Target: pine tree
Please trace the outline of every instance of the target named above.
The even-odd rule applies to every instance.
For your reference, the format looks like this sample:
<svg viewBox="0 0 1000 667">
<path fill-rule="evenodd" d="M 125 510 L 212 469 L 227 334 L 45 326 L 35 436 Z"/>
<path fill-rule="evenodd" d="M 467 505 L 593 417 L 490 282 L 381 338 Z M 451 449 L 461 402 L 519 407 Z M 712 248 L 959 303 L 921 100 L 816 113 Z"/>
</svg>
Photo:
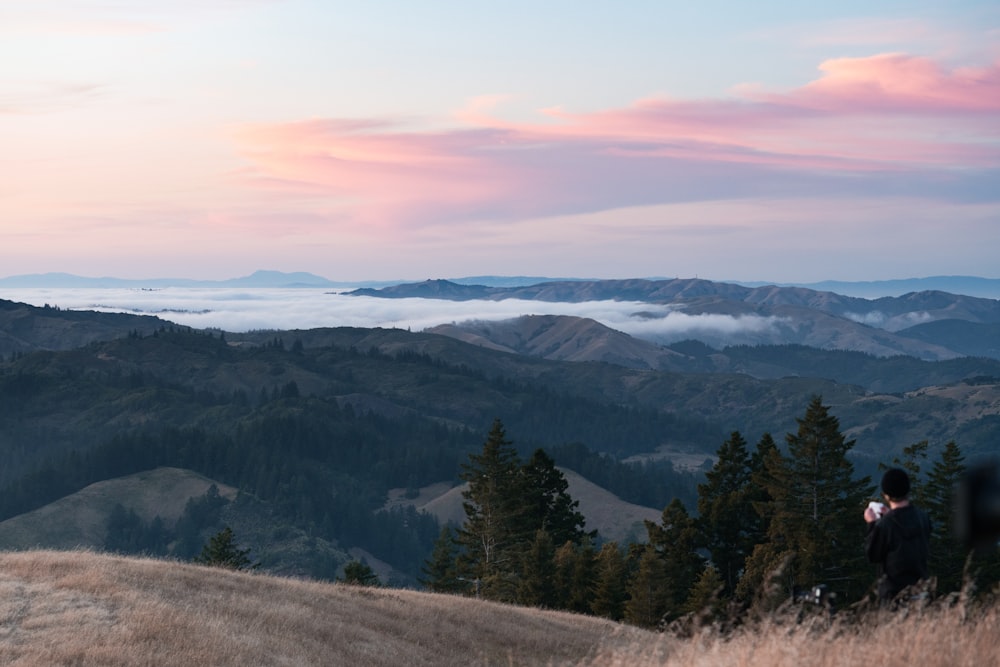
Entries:
<svg viewBox="0 0 1000 667">
<path fill-rule="evenodd" d="M 544 530 L 538 530 L 529 550 L 524 555 L 520 579 L 518 583 L 517 600 L 519 604 L 545 608 L 552 608 L 556 606 L 555 575 L 556 566 L 554 561 L 555 549 L 553 545 L 551 536 Z"/>
<path fill-rule="evenodd" d="M 757 518 L 751 500 L 751 458 L 744 439 L 738 431 L 734 431 L 717 452 L 717 460 L 712 469 L 706 473 L 706 483 L 698 485 L 698 523 L 713 563 L 724 584 L 724 595 L 729 597 L 735 589 L 739 576 L 754 545 L 750 540 L 754 538 L 750 531 Z"/>
<path fill-rule="evenodd" d="M 754 510 L 754 514 L 748 519 L 747 532 L 747 539 L 749 544 L 756 545 L 766 541 L 769 529 L 770 517 L 767 508 L 773 499 L 767 490 L 767 462 L 771 461 L 773 465 L 781 456 L 776 443 L 769 432 L 765 432 L 758 442 L 750 460 L 751 480 L 748 490 L 748 501 Z"/>
<path fill-rule="evenodd" d="M 666 575 L 662 583 L 666 587 L 662 592 L 666 605 L 662 613 L 670 620 L 680 615 L 682 606 L 691 588 L 697 580 L 705 565 L 705 561 L 697 552 L 701 541 L 696 522 L 692 519 L 679 499 L 674 499 L 663 511 L 660 525 L 646 520 L 649 543 L 663 562 L 666 569 Z"/>
<path fill-rule="evenodd" d="M 557 604 L 559 608 L 580 613 L 589 613 L 591 606 L 596 576 L 596 566 L 594 550 L 588 539 L 582 545 L 568 541 L 556 549 L 554 557 Z"/>
<path fill-rule="evenodd" d="M 236 545 L 233 531 L 228 526 L 212 537 L 202 549 L 201 553 L 193 561 L 205 565 L 237 570 L 251 570 L 259 567 L 259 563 L 252 563 L 248 556 L 250 549 L 239 549 Z"/>
<path fill-rule="evenodd" d="M 811 400 L 804 417 L 799 419 L 797 433 L 787 434 L 788 458 L 771 453 L 764 462 L 766 469 L 757 477 L 764 485 L 771 499 L 756 506 L 769 521 L 768 540 L 773 544 L 765 549 L 755 549 L 754 558 L 781 559 L 789 552 L 795 555 L 789 574 L 793 585 L 808 586 L 825 583 L 849 599 L 859 599 L 871 582 L 867 579 L 870 569 L 864 559 L 860 544 L 862 529 L 859 525 L 859 512 L 872 491 L 870 478 L 853 479 L 853 466 L 846 457 L 855 442 L 846 440 L 839 430 L 839 422 L 817 396 Z M 781 562 L 748 562 L 748 568 L 760 576 L 779 567 Z"/>
<path fill-rule="evenodd" d="M 950 441 L 945 446 L 931 468 L 924 488 L 923 503 L 931 520 L 932 529 L 929 568 L 932 575 L 937 577 L 937 592 L 946 593 L 958 590 L 962 584 L 963 569 L 968 552 L 955 538 L 954 507 L 956 486 L 965 470 L 964 457 L 955 441 Z"/>
<path fill-rule="evenodd" d="M 554 460 L 546 454 L 544 450 L 538 448 L 523 468 L 525 495 L 522 499 L 526 506 L 524 516 L 525 525 L 546 531 L 550 536 L 554 544 L 560 545 L 568 541 L 578 544 L 588 534 L 584 532 L 585 518 L 577 509 L 579 505 L 568 493 L 568 484 L 562 472 L 556 468 Z"/>
<path fill-rule="evenodd" d="M 370 566 L 362 560 L 353 560 L 344 565 L 343 577 L 336 579 L 341 582 L 353 585 L 366 586 L 379 586 L 380 582 L 378 576 Z"/>
<path fill-rule="evenodd" d="M 469 485 L 463 493 L 466 521 L 458 531 L 457 540 L 460 546 L 458 561 L 459 574 L 468 580 L 480 580 L 482 596 L 496 599 L 513 600 L 516 594 L 516 578 L 525 545 L 523 538 L 525 534 L 522 474 L 516 450 L 507 438 L 502 422 L 498 418 L 493 424 L 480 454 L 470 455 L 470 463 L 463 465 L 462 479 Z"/>
<path fill-rule="evenodd" d="M 725 604 L 722 594 L 725 584 L 723 578 L 714 565 L 708 564 L 692 588 L 682 608 L 683 613 L 697 616 L 704 622 L 710 622 L 719 618 L 723 615 Z"/>
<path fill-rule="evenodd" d="M 628 599 L 624 608 L 624 619 L 631 624 L 647 628 L 656 628 L 663 622 L 671 606 L 669 575 L 665 561 L 652 545 L 646 545 L 640 556 L 637 570 L 628 585 Z"/>
<path fill-rule="evenodd" d="M 627 596 L 628 568 L 624 557 L 617 543 L 613 542 L 603 544 L 596 558 L 596 581 L 593 599 L 590 606 L 590 610 L 593 614 L 617 621 L 622 620 Z"/>
<path fill-rule="evenodd" d="M 430 557 L 421 569 L 423 576 L 419 581 L 428 591 L 446 593 L 455 593 L 467 590 L 468 586 L 460 580 L 456 568 L 457 547 L 452 530 L 449 526 L 445 526 L 441 530 Z"/>
</svg>

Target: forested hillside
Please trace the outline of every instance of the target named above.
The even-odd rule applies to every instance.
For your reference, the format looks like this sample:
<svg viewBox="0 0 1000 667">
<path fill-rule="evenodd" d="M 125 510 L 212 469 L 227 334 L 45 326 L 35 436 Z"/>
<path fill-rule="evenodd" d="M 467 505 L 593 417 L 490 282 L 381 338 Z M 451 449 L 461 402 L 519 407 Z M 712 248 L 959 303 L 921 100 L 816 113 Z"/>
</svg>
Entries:
<svg viewBox="0 0 1000 667">
<path fill-rule="evenodd" d="M 721 443 L 735 430 L 752 442 L 794 431 L 808 401 L 820 395 L 854 445 L 848 453 L 859 474 L 869 474 L 916 442 L 928 441 L 932 455 L 954 439 L 968 456 L 992 450 L 1000 425 L 1000 401 L 994 379 L 982 375 L 900 393 L 879 393 L 854 384 L 809 377 L 762 379 L 742 373 L 669 373 L 594 362 L 560 362 L 491 350 L 438 335 L 393 329 L 344 328 L 238 334 L 165 325 L 68 350 L 14 353 L 0 362 L 0 520 L 24 514 L 101 481 L 164 467 L 188 470 L 239 490 L 254 515 L 278 533 L 314 546 L 315 559 L 301 562 L 302 573 L 329 578 L 341 564 L 330 556 L 355 548 L 390 565 L 401 583 L 414 584 L 440 533 L 436 519 L 406 506 L 383 512 L 388 490 L 459 481 L 463 465 L 479 449 L 491 423 L 501 418 L 518 455 L 526 458 L 543 448 L 557 465 L 575 471 L 626 501 L 647 507 L 697 513 L 698 485 Z M 108 527 L 106 546 L 190 557 L 209 533 L 222 525 L 226 503 L 204 499 L 192 507 L 188 521 L 171 525 L 135 515 L 126 504 Z M 970 370 L 955 361 L 941 367 L 859 356 L 858 379 L 876 377 L 881 362 L 911 378 L 926 372 L 950 381 Z M 780 351 L 731 351 L 734 356 L 810 368 L 806 349 L 792 348 L 789 361 L 780 360 Z M 675 468 L 674 460 L 696 461 L 698 470 Z M 696 358 L 696 348 L 680 346 L 677 353 Z"/>
</svg>

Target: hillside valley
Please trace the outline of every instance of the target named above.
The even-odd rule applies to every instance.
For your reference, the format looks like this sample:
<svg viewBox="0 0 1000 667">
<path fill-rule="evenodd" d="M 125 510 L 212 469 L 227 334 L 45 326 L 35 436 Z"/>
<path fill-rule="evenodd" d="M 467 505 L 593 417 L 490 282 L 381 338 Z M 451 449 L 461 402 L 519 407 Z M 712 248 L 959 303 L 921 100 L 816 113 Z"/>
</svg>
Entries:
<svg viewBox="0 0 1000 667">
<path fill-rule="evenodd" d="M 168 536 L 190 556 L 223 521 L 236 526 L 269 570 L 330 579 L 347 558 L 364 558 L 391 582 L 412 586 L 443 521 L 460 519 L 459 469 L 481 445 L 489 422 L 500 417 L 522 456 L 544 447 L 563 470 L 575 498 L 602 539 L 632 539 L 641 519 L 653 519 L 675 497 L 693 509 L 698 483 L 720 444 L 735 429 L 753 443 L 769 432 L 779 441 L 793 430 L 811 396 L 821 396 L 855 445 L 850 455 L 859 474 L 871 474 L 911 444 L 927 440 L 932 454 L 953 439 L 971 459 L 993 453 L 1000 430 L 1000 360 L 956 355 L 939 361 L 795 344 L 714 347 L 698 339 L 659 345 L 580 317 L 539 315 L 498 322 L 455 323 L 419 333 L 398 329 L 345 327 L 238 332 L 191 329 L 149 316 L 71 311 L 2 301 L 0 324 L 6 350 L 0 363 L 0 544 L 8 547 L 90 545 L 127 535 L 107 533 L 109 514 L 120 504 L 135 541 L 153 538 L 149 506 L 172 507 L 167 523 L 204 491 L 169 501 L 134 498 L 128 481 L 156 470 L 179 470 L 216 486 L 227 500 L 209 520 Z M 23 532 L 26 525 L 53 527 L 50 535 Z M 972 302 L 962 311 L 987 313 L 989 305 Z M 99 506 L 97 518 L 85 519 L 78 512 Z M 880 336 L 886 331 L 855 324 Z"/>
</svg>

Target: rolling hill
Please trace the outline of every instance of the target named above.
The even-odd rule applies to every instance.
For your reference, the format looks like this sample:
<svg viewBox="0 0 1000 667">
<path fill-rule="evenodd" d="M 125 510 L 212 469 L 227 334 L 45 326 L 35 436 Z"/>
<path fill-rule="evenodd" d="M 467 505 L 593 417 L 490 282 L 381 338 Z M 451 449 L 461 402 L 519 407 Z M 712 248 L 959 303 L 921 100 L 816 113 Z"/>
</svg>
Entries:
<svg viewBox="0 0 1000 667">
<path fill-rule="evenodd" d="M 938 291 L 924 291 L 870 300 L 797 287 L 763 286 L 753 287 L 695 279 L 652 280 L 632 279 L 620 280 L 546 282 L 528 286 L 495 287 L 462 284 L 441 280 L 353 290 L 349 294 L 372 297 L 465 300 L 519 300 L 580 303 L 612 300 L 650 304 L 650 308 L 638 308 L 630 327 L 641 337 L 659 344 L 668 344 L 693 337 L 714 346 L 799 344 L 822 349 L 858 351 L 879 356 L 907 355 L 929 360 L 941 360 L 965 356 L 964 350 L 974 349 L 1000 359 L 992 327 L 970 327 L 957 332 L 948 327 L 920 330 L 913 337 L 906 334 L 911 327 L 944 320 L 980 325 L 1000 324 L 1000 301 Z M 687 318 L 682 333 L 673 333 L 674 327 L 642 326 L 650 320 L 669 322 L 671 318 Z"/>
<path fill-rule="evenodd" d="M 0 554 L 0 663 L 15 665 L 213 665 L 219 667 L 254 665 L 349 665 L 356 667 L 519 665 L 523 666 L 642 667 L 665 666 L 829 667 L 870 661 L 888 665 L 920 664 L 929 667 L 996 664 L 1000 657 L 1000 615 L 995 605 L 977 608 L 934 606 L 912 614 L 883 612 L 856 618 L 843 614 L 833 617 L 796 618 L 797 608 L 782 616 L 748 618 L 728 632 L 680 626 L 656 633 L 594 617 L 515 606 L 451 595 L 314 582 L 218 569 L 168 561 L 120 557 L 84 552 L 36 551 Z"/>
<path fill-rule="evenodd" d="M 656 523 L 660 522 L 662 510 L 641 506 L 626 502 L 570 469 L 560 469 L 568 484 L 568 494 L 579 502 L 579 510 L 586 519 L 585 530 L 597 530 L 604 539 L 617 541 L 622 544 L 645 539 L 646 531 L 643 522 L 647 520 Z M 465 521 L 462 493 L 469 487 L 465 484 L 455 486 L 444 482 L 426 487 L 416 497 L 409 499 L 405 497 L 405 489 L 390 489 L 388 507 L 411 505 L 417 509 L 432 514 L 443 524 L 449 522 L 460 525 Z"/>
<path fill-rule="evenodd" d="M 655 637 L 652 633 L 597 618 L 509 606 L 468 598 L 402 590 L 367 588 L 243 573 L 166 561 L 127 558 L 83 552 L 0 552 L 0 663 L 24 665 L 92 664 L 111 665 L 349 665 L 363 667 L 410 665 L 539 665 L 580 664 L 602 650 L 611 650 Z"/>
</svg>

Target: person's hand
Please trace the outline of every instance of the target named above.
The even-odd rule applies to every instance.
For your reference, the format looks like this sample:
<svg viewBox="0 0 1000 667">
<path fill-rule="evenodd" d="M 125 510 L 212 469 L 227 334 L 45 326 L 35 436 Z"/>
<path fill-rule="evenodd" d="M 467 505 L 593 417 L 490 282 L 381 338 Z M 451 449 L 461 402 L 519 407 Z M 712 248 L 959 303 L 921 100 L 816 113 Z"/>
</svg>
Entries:
<svg viewBox="0 0 1000 667">
<path fill-rule="evenodd" d="M 864 518 L 866 522 L 871 523 L 877 521 L 886 510 L 886 507 L 882 504 L 876 501 L 872 501 L 866 508 L 864 514 Z"/>
</svg>

